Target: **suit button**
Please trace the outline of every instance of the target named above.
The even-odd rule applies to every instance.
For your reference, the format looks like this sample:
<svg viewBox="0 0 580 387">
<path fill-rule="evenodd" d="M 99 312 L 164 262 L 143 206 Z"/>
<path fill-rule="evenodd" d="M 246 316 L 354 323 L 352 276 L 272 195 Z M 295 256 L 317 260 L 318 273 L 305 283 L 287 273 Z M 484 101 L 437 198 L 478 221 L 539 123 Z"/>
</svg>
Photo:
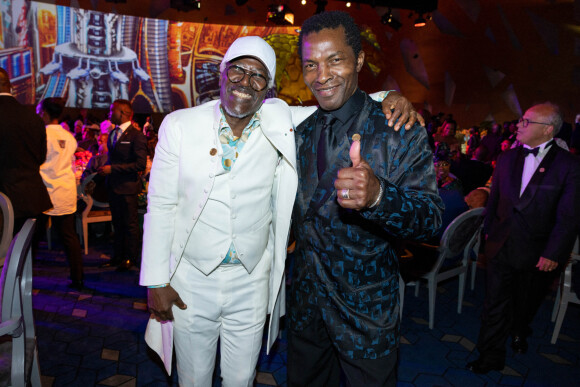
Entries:
<svg viewBox="0 0 580 387">
<path fill-rule="evenodd" d="M 186 228 L 185 232 L 186 230 L 186 234 L 187 232 L 189 235 L 190 230 Z"/>
<path fill-rule="evenodd" d="M 234 233 L 232 236 L 232 239 L 236 239 L 236 235 Z"/>
<path fill-rule="evenodd" d="M 236 219 L 237 215 L 236 214 L 232 214 L 231 218 L 232 216 L 232 219 Z"/>
<path fill-rule="evenodd" d="M 183 243 L 180 243 L 180 248 L 183 248 L 184 244 L 183 246 Z"/>
<path fill-rule="evenodd" d="M 209 177 L 212 178 L 214 177 L 214 173 L 212 171 L 210 174 L 209 172 Z"/>
<path fill-rule="evenodd" d="M 235 199 L 236 198 L 236 194 L 232 194 L 231 197 L 233 199 Z"/>
</svg>

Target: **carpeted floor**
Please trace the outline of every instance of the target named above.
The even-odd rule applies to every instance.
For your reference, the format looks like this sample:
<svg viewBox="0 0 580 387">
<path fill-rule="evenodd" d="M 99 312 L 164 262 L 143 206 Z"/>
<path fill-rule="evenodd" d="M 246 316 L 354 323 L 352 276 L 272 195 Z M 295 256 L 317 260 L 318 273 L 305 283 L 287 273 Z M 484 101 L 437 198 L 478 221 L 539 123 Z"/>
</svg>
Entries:
<svg viewBox="0 0 580 387">
<path fill-rule="evenodd" d="M 177 386 L 177 375 L 167 376 L 160 362 L 144 343 L 143 335 L 149 314 L 146 310 L 146 290 L 138 286 L 138 269 L 118 274 L 113 268 L 98 268 L 106 262 L 111 251 L 110 240 L 92 238 L 89 255 L 84 257 L 86 290 L 79 292 L 68 289 L 68 268 L 64 254 L 55 243 L 51 252 L 42 243 L 34 263 L 34 305 L 43 387 L 72 386 Z M 418 298 L 414 297 L 413 289 L 407 289 L 401 331 L 400 362 L 398 370 L 400 386 L 580 386 L 580 305 L 570 305 L 556 346 L 549 343 L 554 325 L 550 320 L 555 295 L 546 298 L 533 325 L 533 334 L 528 340 L 530 347 L 526 355 L 514 355 L 509 348 L 505 369 L 501 372 L 493 371 L 486 375 L 475 375 L 465 369 L 465 364 L 478 356 L 474 349 L 479 327 L 479 317 L 483 300 L 483 270 L 478 269 L 475 290 L 466 289 L 462 315 L 457 313 L 457 280 L 450 280 L 439 287 L 436 302 L 435 329 L 428 329 L 427 289 L 422 287 Z M 257 386 L 286 386 L 286 336 L 284 331 L 269 357 L 263 351 L 258 364 Z M 221 386 L 217 377 L 214 386 Z"/>
</svg>

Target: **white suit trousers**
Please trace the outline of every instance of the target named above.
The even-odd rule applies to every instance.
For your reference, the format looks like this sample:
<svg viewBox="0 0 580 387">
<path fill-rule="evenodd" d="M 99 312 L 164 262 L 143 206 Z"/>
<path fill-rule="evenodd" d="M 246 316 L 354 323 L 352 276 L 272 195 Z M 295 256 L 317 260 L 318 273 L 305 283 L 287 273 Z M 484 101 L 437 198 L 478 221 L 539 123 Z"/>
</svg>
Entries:
<svg viewBox="0 0 580 387">
<path fill-rule="evenodd" d="M 171 286 L 176 290 L 187 307 L 185 311 L 173 306 L 174 322 L 174 340 L 179 386 L 211 387 L 215 363 L 218 338 L 220 339 L 220 367 L 223 386 L 228 387 L 252 386 L 255 375 L 255 370 L 262 342 L 268 302 L 270 263 L 268 259 L 262 259 L 250 275 L 242 265 L 228 265 L 220 266 L 207 276 L 197 269 L 187 259 L 182 259 L 171 281 Z"/>
</svg>

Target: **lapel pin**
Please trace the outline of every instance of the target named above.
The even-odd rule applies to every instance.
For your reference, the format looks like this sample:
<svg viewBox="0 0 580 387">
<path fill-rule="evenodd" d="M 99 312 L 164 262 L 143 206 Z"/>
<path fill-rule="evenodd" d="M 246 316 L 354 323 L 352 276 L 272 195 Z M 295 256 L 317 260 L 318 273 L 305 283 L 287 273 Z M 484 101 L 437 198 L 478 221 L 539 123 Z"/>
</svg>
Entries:
<svg viewBox="0 0 580 387">
<path fill-rule="evenodd" d="M 360 141 L 361 139 L 361 135 L 357 133 L 356 133 L 352 136 L 352 140 L 355 141 Z"/>
<path fill-rule="evenodd" d="M 290 128 L 290 132 L 293 132 L 293 128 Z"/>
<path fill-rule="evenodd" d="M 545 171 L 545 167 L 544 169 L 543 167 L 539 169 L 540 174 L 541 173 L 544 173 Z"/>
<path fill-rule="evenodd" d="M 217 154 L 217 150 L 216 148 L 212 148 L 209 153 L 210 153 L 211 156 L 213 156 Z"/>
</svg>

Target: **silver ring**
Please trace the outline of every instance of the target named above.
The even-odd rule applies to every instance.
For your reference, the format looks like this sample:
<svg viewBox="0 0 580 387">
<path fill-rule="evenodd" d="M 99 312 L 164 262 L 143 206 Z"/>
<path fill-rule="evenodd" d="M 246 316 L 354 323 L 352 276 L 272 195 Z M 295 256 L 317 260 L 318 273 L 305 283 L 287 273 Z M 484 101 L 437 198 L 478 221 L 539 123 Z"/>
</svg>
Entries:
<svg viewBox="0 0 580 387">
<path fill-rule="evenodd" d="M 341 191 L 341 195 L 342 199 L 350 199 L 349 192 L 351 190 L 347 189 L 342 189 Z"/>
</svg>

